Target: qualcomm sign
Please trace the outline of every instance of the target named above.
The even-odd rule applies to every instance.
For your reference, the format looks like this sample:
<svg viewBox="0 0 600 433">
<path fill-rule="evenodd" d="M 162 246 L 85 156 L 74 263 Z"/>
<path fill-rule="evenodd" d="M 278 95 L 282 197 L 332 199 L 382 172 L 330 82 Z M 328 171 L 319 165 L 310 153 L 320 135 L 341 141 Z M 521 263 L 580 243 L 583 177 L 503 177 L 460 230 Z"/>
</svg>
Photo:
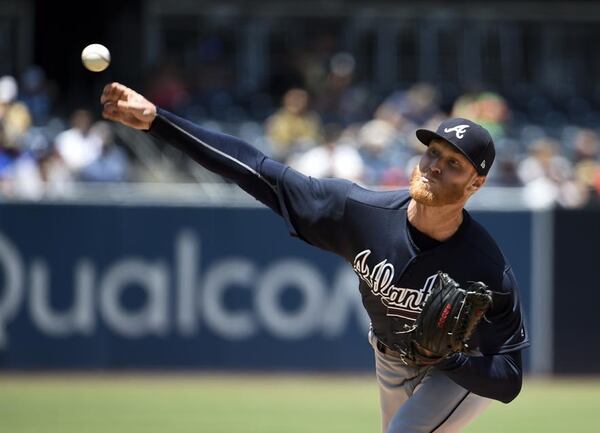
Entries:
<svg viewBox="0 0 600 433">
<path fill-rule="evenodd" d="M 368 329 L 368 319 L 362 307 L 357 287 L 357 278 L 349 265 L 338 267 L 329 285 L 322 271 L 309 261 L 290 257 L 281 258 L 261 268 L 247 257 L 228 257 L 215 261 L 205 269 L 201 267 L 201 244 L 192 231 L 183 230 L 175 235 L 173 257 L 154 259 L 132 256 L 118 257 L 102 270 L 88 257 L 76 257 L 73 262 L 71 275 L 61 281 L 72 279 L 72 284 L 50 285 L 52 270 L 45 258 L 34 258 L 27 264 L 13 243 L 0 232 L 0 350 L 10 346 L 9 324 L 26 313 L 34 328 L 43 335 L 56 338 L 93 336 L 100 324 L 117 335 L 129 338 L 176 335 L 193 338 L 205 329 L 222 338 L 232 340 L 245 339 L 262 332 L 280 339 L 300 339 L 317 336 L 333 339 L 343 334 L 353 319 L 360 329 Z M 233 286 L 250 291 L 251 305 L 244 309 L 228 308 L 224 297 Z M 123 293 L 133 286 L 143 291 L 143 302 L 132 309 L 123 305 Z M 291 310 L 282 307 L 281 300 L 283 291 L 289 288 L 296 290 L 300 299 L 299 306 Z M 52 307 L 52 295 L 53 291 L 69 291 L 71 302 L 67 308 Z"/>
</svg>

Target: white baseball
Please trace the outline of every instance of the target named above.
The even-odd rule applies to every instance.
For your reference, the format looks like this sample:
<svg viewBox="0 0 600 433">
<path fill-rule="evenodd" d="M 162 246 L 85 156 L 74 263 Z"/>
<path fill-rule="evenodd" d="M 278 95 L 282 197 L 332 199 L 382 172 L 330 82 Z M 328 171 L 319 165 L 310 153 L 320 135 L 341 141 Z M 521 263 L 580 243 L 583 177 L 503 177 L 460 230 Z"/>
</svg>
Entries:
<svg viewBox="0 0 600 433">
<path fill-rule="evenodd" d="M 95 72 L 100 72 L 104 70 L 109 66 L 111 58 L 109 50 L 104 46 L 100 44 L 90 44 L 83 49 L 81 56 L 82 62 L 85 67 L 89 70 Z"/>
</svg>

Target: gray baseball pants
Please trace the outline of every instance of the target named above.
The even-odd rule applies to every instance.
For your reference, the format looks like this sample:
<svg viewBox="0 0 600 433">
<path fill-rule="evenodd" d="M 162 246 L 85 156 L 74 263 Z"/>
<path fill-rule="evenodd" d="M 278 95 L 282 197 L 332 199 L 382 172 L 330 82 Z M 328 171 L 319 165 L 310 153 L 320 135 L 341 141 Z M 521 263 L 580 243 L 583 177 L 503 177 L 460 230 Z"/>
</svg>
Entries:
<svg viewBox="0 0 600 433">
<path fill-rule="evenodd" d="M 376 366 L 376 374 L 379 387 L 383 433 L 456 433 L 460 431 L 487 408 L 492 400 L 472 393 L 449 379 L 443 372 L 431 367 L 421 369 L 408 367 L 398 358 L 390 354 L 382 353 L 377 346 L 377 338 L 369 331 L 369 341 L 374 350 Z"/>
</svg>

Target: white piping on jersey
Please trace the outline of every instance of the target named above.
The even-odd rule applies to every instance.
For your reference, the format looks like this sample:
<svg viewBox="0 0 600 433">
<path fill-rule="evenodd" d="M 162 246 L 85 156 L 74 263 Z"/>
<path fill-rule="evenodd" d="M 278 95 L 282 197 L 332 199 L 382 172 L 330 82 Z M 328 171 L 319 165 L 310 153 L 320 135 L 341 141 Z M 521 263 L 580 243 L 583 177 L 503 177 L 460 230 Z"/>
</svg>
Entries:
<svg viewBox="0 0 600 433">
<path fill-rule="evenodd" d="M 269 183 L 262 175 L 252 168 L 246 164 L 238 160 L 203 141 L 197 137 L 175 124 L 165 117 L 158 115 L 170 125 L 184 134 L 193 140 L 199 143 L 210 150 L 234 162 L 248 170 L 252 174 L 256 176 L 264 182 L 276 193 L 278 193 L 274 186 Z"/>
</svg>

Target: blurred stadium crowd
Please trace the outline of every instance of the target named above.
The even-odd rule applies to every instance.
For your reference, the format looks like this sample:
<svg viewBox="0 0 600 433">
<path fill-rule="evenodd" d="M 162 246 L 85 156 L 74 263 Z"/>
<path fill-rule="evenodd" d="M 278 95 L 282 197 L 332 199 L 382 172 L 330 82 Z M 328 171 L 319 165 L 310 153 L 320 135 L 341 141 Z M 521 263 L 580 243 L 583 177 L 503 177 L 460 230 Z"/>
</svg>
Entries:
<svg viewBox="0 0 600 433">
<path fill-rule="evenodd" d="M 583 100 L 574 100 L 564 107 L 554 108 L 539 94 L 516 99 L 482 89 L 473 89 L 444 104 L 438 88 L 426 83 L 418 83 L 386 95 L 377 95 L 355 77 L 355 60 L 351 54 L 340 52 L 325 57 L 309 56 L 300 62 L 297 70 L 301 79 L 289 84 L 279 82 L 280 92 L 258 94 L 241 101 L 228 86 L 226 71 L 208 68 L 192 80 L 170 63 L 154 69 L 142 93 L 160 106 L 208 127 L 238 136 L 256 146 L 269 155 L 309 175 L 319 177 L 343 177 L 371 187 L 406 187 L 412 170 L 424 148 L 414 135 L 415 128 L 435 128 L 447 116 L 469 118 L 484 125 L 493 135 L 497 149 L 497 159 L 488 180 L 488 185 L 522 188 L 528 204 L 536 209 L 554 205 L 571 208 L 598 204 L 600 195 L 600 119 Z M 30 67 L 21 77 L 6 76 L 0 77 L 0 192 L 3 196 L 24 199 L 57 198 L 68 196 L 73 185 L 79 182 L 142 182 L 153 178 L 140 161 L 139 148 L 131 145 L 136 136 L 120 137 L 110 123 L 94 118 L 99 107 L 81 107 L 62 117 L 55 106 L 56 95 L 42 68 Z M 184 169 L 172 181 L 199 181 Z M 155 142 L 160 156 L 166 149 Z"/>
</svg>

